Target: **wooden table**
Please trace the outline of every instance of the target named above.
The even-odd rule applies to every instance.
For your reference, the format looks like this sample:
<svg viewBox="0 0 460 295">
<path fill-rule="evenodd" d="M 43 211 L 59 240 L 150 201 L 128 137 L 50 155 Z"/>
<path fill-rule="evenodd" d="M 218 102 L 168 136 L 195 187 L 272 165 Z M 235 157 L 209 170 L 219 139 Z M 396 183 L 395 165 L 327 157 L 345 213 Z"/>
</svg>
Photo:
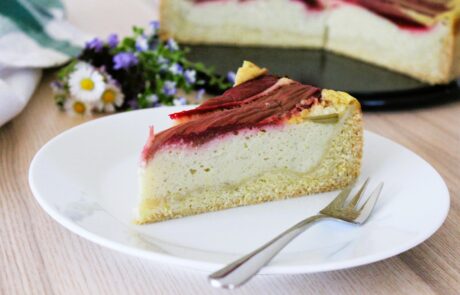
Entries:
<svg viewBox="0 0 460 295">
<path fill-rule="evenodd" d="M 39 206 L 32 195 L 27 180 L 29 164 L 36 151 L 51 138 L 65 130 L 89 119 L 72 118 L 61 112 L 54 105 L 49 85 L 53 75 L 48 72 L 23 113 L 0 129 L 0 267 L 0 294 L 229 294 L 228 292 L 211 288 L 206 281 L 206 274 L 151 262 L 129 256 L 104 248 L 77 236 L 52 220 Z M 259 276 L 232 294 L 444 294 L 460 294 L 460 101 L 427 109 L 365 114 L 365 125 L 367 129 L 383 135 L 409 148 L 430 162 L 440 173 L 448 184 L 451 195 L 451 209 L 446 222 L 436 234 L 423 244 L 396 257 L 377 263 L 352 269 L 318 274 L 296 275 Z M 100 2 L 84 1 L 68 1 L 70 20 L 85 30 L 104 36 L 111 32 L 128 33 L 132 24 L 144 25 L 155 15 L 145 2 L 132 2 L 129 7 L 121 0 L 114 1 L 102 12 Z"/>
</svg>

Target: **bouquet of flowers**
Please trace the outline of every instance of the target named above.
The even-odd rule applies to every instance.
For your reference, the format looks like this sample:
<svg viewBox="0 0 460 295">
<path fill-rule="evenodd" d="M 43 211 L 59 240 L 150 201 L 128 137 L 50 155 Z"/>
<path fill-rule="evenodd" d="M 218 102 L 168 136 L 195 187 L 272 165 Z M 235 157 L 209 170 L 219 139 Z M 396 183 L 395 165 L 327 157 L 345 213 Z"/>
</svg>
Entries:
<svg viewBox="0 0 460 295">
<path fill-rule="evenodd" d="M 158 21 L 152 21 L 148 34 L 143 28 L 134 27 L 132 36 L 121 39 L 115 34 L 110 35 L 106 41 L 96 38 L 88 42 L 80 55 L 59 71 L 56 80 L 51 84 L 57 105 L 68 112 L 74 114 L 90 114 L 94 111 L 101 112 L 110 112 L 168 105 L 183 105 L 188 101 L 181 95 L 196 91 L 196 101 L 200 101 L 205 93 L 218 93 L 230 88 L 234 81 L 234 73 L 230 72 L 226 77 L 221 77 L 202 64 L 190 62 L 186 57 L 187 50 L 182 50 L 173 39 L 161 40 L 158 35 L 159 25 Z"/>
</svg>

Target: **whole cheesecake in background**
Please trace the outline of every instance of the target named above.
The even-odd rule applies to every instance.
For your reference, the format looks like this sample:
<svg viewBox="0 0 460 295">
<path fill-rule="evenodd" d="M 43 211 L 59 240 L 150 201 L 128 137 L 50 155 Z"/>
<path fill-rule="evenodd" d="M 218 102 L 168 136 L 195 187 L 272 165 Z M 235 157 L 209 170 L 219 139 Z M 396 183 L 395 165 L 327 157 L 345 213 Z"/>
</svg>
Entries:
<svg viewBox="0 0 460 295">
<path fill-rule="evenodd" d="M 460 38 L 459 27 L 460 1 L 456 0 L 161 0 L 160 16 L 163 36 L 173 37 L 182 42 L 200 44 L 214 44 L 316 48 L 322 48 L 396 71 L 431 84 L 448 83 L 460 75 Z"/>
<path fill-rule="evenodd" d="M 362 115 L 358 101 L 345 93 L 302 84 L 286 78 L 269 75 L 266 71 L 246 61 L 238 71 L 236 80 L 240 83 L 219 96 L 208 100 L 197 108 L 169 115 L 179 124 L 156 134 L 152 130 L 143 151 L 140 178 L 141 198 L 137 222 L 142 223 L 154 222 L 234 207 L 328 191 L 343 188 L 357 179 L 360 169 L 363 141 Z"/>
</svg>

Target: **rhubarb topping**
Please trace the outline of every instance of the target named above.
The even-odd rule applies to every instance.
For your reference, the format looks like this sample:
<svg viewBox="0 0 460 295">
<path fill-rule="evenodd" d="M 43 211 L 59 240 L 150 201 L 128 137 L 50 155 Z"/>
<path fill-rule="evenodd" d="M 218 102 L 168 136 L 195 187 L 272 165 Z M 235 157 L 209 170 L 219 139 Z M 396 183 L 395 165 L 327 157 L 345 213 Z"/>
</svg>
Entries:
<svg viewBox="0 0 460 295">
<path fill-rule="evenodd" d="M 170 115 L 170 119 L 182 119 L 184 118 L 207 113 L 219 110 L 229 109 L 237 107 L 249 102 L 253 99 L 257 98 L 256 95 L 273 86 L 280 79 L 277 77 L 269 75 L 265 75 L 256 79 L 245 82 L 224 92 L 223 94 L 214 98 L 208 100 L 196 108 L 191 110 L 175 113 Z"/>
</svg>

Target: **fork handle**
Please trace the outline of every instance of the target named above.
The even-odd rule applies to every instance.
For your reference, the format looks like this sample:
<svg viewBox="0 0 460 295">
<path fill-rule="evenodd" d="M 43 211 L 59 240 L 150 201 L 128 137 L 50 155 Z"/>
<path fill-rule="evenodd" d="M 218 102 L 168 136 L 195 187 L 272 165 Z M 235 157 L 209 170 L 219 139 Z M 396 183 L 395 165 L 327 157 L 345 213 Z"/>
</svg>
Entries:
<svg viewBox="0 0 460 295">
<path fill-rule="evenodd" d="M 328 216 L 318 214 L 303 220 L 285 231 L 270 241 L 248 254 L 242 257 L 210 275 L 208 278 L 210 282 L 214 287 L 218 287 L 232 289 L 247 282 L 251 278 L 277 254 L 290 242 L 316 222 Z"/>
</svg>

